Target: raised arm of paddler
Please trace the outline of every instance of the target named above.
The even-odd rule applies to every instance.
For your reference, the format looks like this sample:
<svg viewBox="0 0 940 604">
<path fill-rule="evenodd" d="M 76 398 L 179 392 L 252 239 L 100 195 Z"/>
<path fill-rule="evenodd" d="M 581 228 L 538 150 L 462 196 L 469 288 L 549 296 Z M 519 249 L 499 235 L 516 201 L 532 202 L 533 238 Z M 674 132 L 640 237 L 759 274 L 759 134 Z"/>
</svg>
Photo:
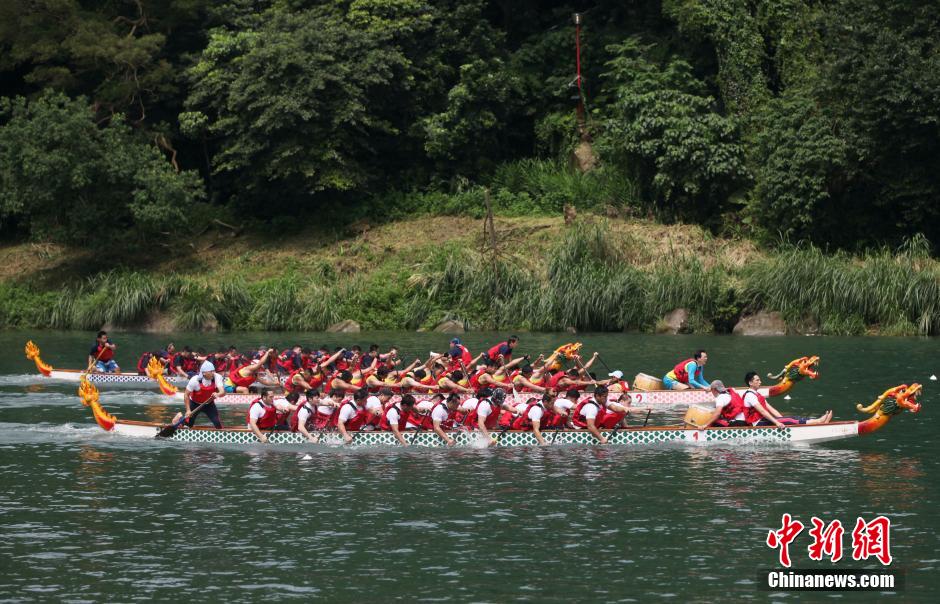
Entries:
<svg viewBox="0 0 940 604">
<path fill-rule="evenodd" d="M 597 359 L 599 355 L 599 352 L 594 352 L 589 360 L 580 367 L 585 373 L 585 374 L 589 375 L 588 371 Z M 580 365 L 581 358 L 582 357 L 578 356 L 576 357 Z"/>
<path fill-rule="evenodd" d="M 340 349 L 341 350 L 336 351 L 333 355 L 328 357 L 325 361 L 319 363 L 320 368 L 325 371 L 329 369 L 346 351 L 345 347 Z"/>
<path fill-rule="evenodd" d="M 531 364 L 533 371 L 538 371 L 542 370 L 545 366 L 545 359 L 544 354 L 540 354 Z"/>
</svg>

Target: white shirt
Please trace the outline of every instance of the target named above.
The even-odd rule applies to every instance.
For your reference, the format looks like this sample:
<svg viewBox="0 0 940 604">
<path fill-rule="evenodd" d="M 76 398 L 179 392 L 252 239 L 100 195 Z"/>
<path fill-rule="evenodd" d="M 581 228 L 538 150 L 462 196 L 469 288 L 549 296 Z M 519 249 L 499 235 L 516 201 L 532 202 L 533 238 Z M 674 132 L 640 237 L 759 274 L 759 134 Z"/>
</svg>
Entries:
<svg viewBox="0 0 940 604">
<path fill-rule="evenodd" d="M 721 393 L 715 396 L 715 401 L 716 409 L 721 409 L 731 401 L 731 395 L 728 393 Z M 744 415 L 742 411 L 736 415 L 732 420 L 744 420 Z"/>
<path fill-rule="evenodd" d="M 352 419 L 360 409 L 360 408 L 350 401 L 348 405 L 345 401 L 340 410 L 339 420 L 345 423 Z"/>
<path fill-rule="evenodd" d="M 366 400 L 365 409 L 371 411 L 377 408 L 380 414 L 383 407 L 380 399 L 376 396 L 369 396 Z"/>
<path fill-rule="evenodd" d="M 539 405 L 533 405 L 530 409 L 527 415 L 530 421 L 538 421 L 542 418 L 544 413 L 543 408 Z"/>
<path fill-rule="evenodd" d="M 437 404 L 432 411 L 431 416 L 432 421 L 436 421 L 443 422 L 447 420 L 449 416 L 449 412 L 445 404 Z"/>
<path fill-rule="evenodd" d="M 478 401 L 478 399 L 474 397 L 469 397 L 459 405 L 459 411 L 467 412 L 471 411 L 475 409 Z"/>
<path fill-rule="evenodd" d="M 744 393 L 743 398 L 744 403 L 746 407 L 750 407 L 755 408 L 761 404 L 757 395 L 754 391 L 749 390 Z"/>
<path fill-rule="evenodd" d="M 595 399 L 592 398 L 582 406 L 581 405 L 580 414 L 585 420 L 591 419 L 595 419 L 597 417 L 599 409 L 599 404 Z"/>
<path fill-rule="evenodd" d="M 201 374 L 194 375 L 187 383 L 186 390 L 191 393 L 201 389 L 202 385 L 207 387 L 214 384 L 216 390 L 223 388 L 223 379 L 219 373 L 215 373 L 213 380 L 205 380 Z"/>
<path fill-rule="evenodd" d="M 388 411 L 386 417 L 388 423 L 397 427 L 401 416 L 399 410 L 396 406 L 392 406 Z"/>
<path fill-rule="evenodd" d="M 481 401 L 477 407 L 477 415 L 480 417 L 485 419 L 487 417 L 493 412 L 493 407 L 491 403 L 487 400 Z"/>
<path fill-rule="evenodd" d="M 329 404 L 324 405 L 317 405 L 317 411 L 324 415 L 332 415 L 336 408 Z M 328 398 L 322 400 L 333 400 Z"/>
<path fill-rule="evenodd" d="M 313 413 L 309 410 L 311 406 L 306 404 L 301 405 L 297 415 L 298 425 L 305 426 L 309 420 L 311 414 Z"/>
<path fill-rule="evenodd" d="M 565 397 L 557 398 L 554 403 L 554 407 L 557 413 L 563 414 L 570 411 L 575 405 L 575 403 L 569 399 Z"/>
<path fill-rule="evenodd" d="M 260 420 L 264 415 L 267 409 L 271 408 L 267 406 L 262 402 L 258 402 L 256 403 L 252 403 L 249 413 L 250 418 L 256 420 Z"/>
</svg>

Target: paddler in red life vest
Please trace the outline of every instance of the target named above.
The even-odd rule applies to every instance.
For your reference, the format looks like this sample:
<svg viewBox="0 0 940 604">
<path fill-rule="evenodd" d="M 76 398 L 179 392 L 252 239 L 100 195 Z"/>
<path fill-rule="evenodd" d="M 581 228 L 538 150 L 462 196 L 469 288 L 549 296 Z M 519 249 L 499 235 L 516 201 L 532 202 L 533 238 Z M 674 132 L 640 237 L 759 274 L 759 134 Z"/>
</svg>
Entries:
<svg viewBox="0 0 940 604">
<path fill-rule="evenodd" d="M 549 380 L 549 388 L 557 392 L 573 390 L 595 385 L 598 383 L 591 379 L 582 379 L 581 372 L 578 368 L 572 368 L 566 371 L 559 371 L 553 374 Z"/>
<path fill-rule="evenodd" d="M 491 438 L 490 430 L 496 427 L 505 393 L 503 390 L 493 390 L 489 388 L 482 388 L 478 394 L 478 398 L 475 407 L 467 415 L 464 420 L 464 424 L 470 431 L 479 430 L 490 447 L 496 443 Z"/>
<path fill-rule="evenodd" d="M 409 394 L 402 396 L 399 403 L 388 404 L 385 409 L 382 416 L 380 427 L 383 431 L 391 431 L 402 446 L 409 446 L 402 433 L 406 430 L 406 425 L 415 405 L 415 398 Z"/>
<path fill-rule="evenodd" d="M 616 369 L 615 371 L 608 373 L 609 381 L 607 385 L 609 392 L 626 392 L 630 390 L 628 382 L 623 379 L 624 375 L 622 371 Z"/>
<path fill-rule="evenodd" d="M 282 351 L 278 356 L 276 362 L 279 370 L 289 373 L 301 368 L 302 368 L 302 359 L 303 347 L 296 343 L 291 349 Z"/>
<path fill-rule="evenodd" d="M 709 389 L 714 398 L 715 404 L 715 410 L 710 418 L 700 428 L 711 426 L 727 427 L 732 426 L 747 426 L 751 425 L 746 421 L 746 409 L 742 397 L 733 389 L 726 388 L 721 380 L 715 380 L 709 385 Z"/>
<path fill-rule="evenodd" d="M 449 355 L 454 361 L 458 360 L 468 367 L 473 364 L 473 358 L 468 348 L 464 346 L 459 338 L 453 338 L 450 342 L 450 348 Z"/>
<path fill-rule="evenodd" d="M 708 360 L 708 356 L 705 350 L 696 350 L 692 358 L 684 360 L 679 363 L 668 373 L 664 376 L 663 381 L 667 389 L 682 390 L 695 388 L 706 389 L 710 388 L 709 383 L 705 381 L 703 373 L 704 367 Z"/>
<path fill-rule="evenodd" d="M 279 419 L 286 414 L 297 410 L 298 406 L 284 399 L 275 401 L 273 389 L 266 388 L 262 392 L 260 397 L 251 402 L 246 414 L 247 425 L 262 443 L 268 443 L 268 438 L 261 430 L 286 430 L 290 429 L 289 425 L 279 423 Z"/>
<path fill-rule="evenodd" d="M 606 386 L 597 386 L 591 396 L 582 400 L 575 408 L 572 414 L 572 422 L 575 427 L 586 429 L 598 440 L 599 444 L 607 444 L 607 438 L 601 434 L 600 428 L 612 428 L 623 418 L 623 414 L 606 410 L 608 393 Z"/>
<path fill-rule="evenodd" d="M 314 389 L 317 385 L 312 383 L 314 376 L 314 370 L 309 368 L 296 369 L 289 374 L 284 385 L 285 389 L 289 392 L 303 392 Z"/>
<path fill-rule="evenodd" d="M 319 442 L 319 435 L 312 435 L 310 431 L 317 430 L 316 426 L 317 408 L 321 398 L 320 391 L 316 389 L 312 389 L 305 392 L 305 401 L 297 405 L 296 410 L 290 415 L 289 424 L 291 431 L 295 432 L 299 432 L 306 438 L 308 442 L 315 443 Z"/>
<path fill-rule="evenodd" d="M 469 387 L 469 381 L 462 371 L 457 370 L 443 375 L 438 379 L 437 383 L 440 393 L 447 394 L 452 393 L 473 394 L 474 391 Z"/>
<path fill-rule="evenodd" d="M 511 336 L 505 341 L 495 345 L 488 350 L 488 357 L 498 364 L 501 358 L 503 363 L 508 363 L 512 360 L 513 350 L 517 346 L 519 338 L 516 335 Z"/>
<path fill-rule="evenodd" d="M 193 351 L 187 344 L 173 359 L 171 369 L 174 375 L 189 379 L 198 373 L 199 363 L 196 359 Z"/>
<path fill-rule="evenodd" d="M 746 374 L 745 381 L 748 387 L 742 396 L 745 409 L 745 419 L 750 425 L 761 426 L 774 425 L 781 428 L 785 425 L 807 424 L 812 425 L 830 423 L 832 416 L 832 410 L 828 411 L 818 418 L 811 418 L 799 416 L 784 416 L 771 405 L 759 391 L 762 382 L 758 373 L 753 371 Z"/>
<path fill-rule="evenodd" d="M 220 396 L 224 396 L 225 392 L 221 375 L 215 372 L 214 366 L 208 361 L 204 361 L 200 368 L 200 374 L 192 377 L 189 381 L 184 391 L 184 399 L 186 423 L 189 427 L 192 427 L 199 413 L 204 413 L 211 422 L 215 428 L 223 428 L 214 399 Z M 204 406 L 197 410 L 200 404 Z"/>
<path fill-rule="evenodd" d="M 540 445 L 548 445 L 541 433 L 542 421 L 548 412 L 541 399 L 536 397 L 531 397 L 526 402 L 524 409 L 512 422 L 511 428 L 515 430 L 532 431 Z"/>
<path fill-rule="evenodd" d="M 444 441 L 447 446 L 454 446 L 455 442 L 445 431 L 454 429 L 455 419 L 460 402 L 460 397 L 456 394 L 450 394 L 445 400 L 437 400 L 434 404 L 428 416 L 430 420 L 432 430 Z"/>
<path fill-rule="evenodd" d="M 572 389 L 565 392 L 563 396 L 556 398 L 553 403 L 551 408 L 554 414 L 553 418 L 552 427 L 556 429 L 572 428 L 571 417 L 574 409 L 577 405 L 580 394 L 578 390 Z"/>
<path fill-rule="evenodd" d="M 527 364 L 510 376 L 511 383 L 517 392 L 523 392 L 527 393 L 532 392 L 543 393 L 548 389 L 543 376 L 544 367 L 538 371 L 534 370 L 532 366 Z"/>
<path fill-rule="evenodd" d="M 86 371 L 96 371 L 102 373 L 111 373 L 120 372 L 120 368 L 114 359 L 114 353 L 117 347 L 109 338 L 107 332 L 102 330 L 97 332 L 96 341 L 89 351 L 88 362 Z"/>
<path fill-rule="evenodd" d="M 274 351 L 274 348 L 269 348 L 265 353 L 250 363 L 230 370 L 228 377 L 225 381 L 225 392 L 249 393 L 249 388 L 258 378 L 260 372 Z"/>
<path fill-rule="evenodd" d="M 345 399 L 340 406 L 338 411 L 335 415 L 336 423 L 336 427 L 342 436 L 346 444 L 350 444 L 354 438 L 348 433 L 352 431 L 358 431 L 365 424 L 368 419 L 368 413 L 365 407 L 365 402 L 368 395 L 366 389 L 360 389 L 354 393 L 352 399 Z"/>
</svg>

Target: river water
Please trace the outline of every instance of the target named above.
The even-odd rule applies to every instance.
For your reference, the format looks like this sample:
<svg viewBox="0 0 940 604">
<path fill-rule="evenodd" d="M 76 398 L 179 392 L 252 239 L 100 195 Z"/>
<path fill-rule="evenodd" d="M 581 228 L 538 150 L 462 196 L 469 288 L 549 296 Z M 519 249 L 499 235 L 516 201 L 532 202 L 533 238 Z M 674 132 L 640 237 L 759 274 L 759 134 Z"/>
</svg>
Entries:
<svg viewBox="0 0 940 604">
<path fill-rule="evenodd" d="M 101 431 L 78 401 L 74 386 L 40 380 L 22 354 L 24 340 L 34 338 L 48 363 L 65 368 L 82 366 L 94 335 L 56 332 L 1 333 L 0 344 L 0 601 L 226 600 L 230 602 L 318 598 L 327 601 L 532 602 L 731 601 L 875 601 L 936 601 L 940 585 L 940 460 L 934 423 L 940 410 L 933 374 L 940 374 L 940 340 L 897 338 L 764 338 L 580 334 L 586 351 L 599 350 L 609 367 L 660 375 L 699 346 L 710 352 L 705 377 L 739 385 L 746 371 L 776 372 L 792 358 L 817 353 L 822 359 L 820 380 L 799 382 L 788 400 L 773 401 L 780 411 L 816 415 L 832 407 L 838 419 L 857 419 L 854 403 L 869 402 L 889 386 L 915 381 L 925 384 L 921 414 L 904 413 L 874 435 L 806 448 L 764 447 L 537 448 L 493 450 L 353 450 L 312 446 L 309 450 L 181 444 L 120 438 Z M 808 529 L 790 547 L 794 568 L 882 568 L 876 560 L 851 561 L 851 533 L 857 517 L 891 519 L 891 570 L 905 573 L 905 590 L 885 593 L 769 592 L 758 590 L 758 571 L 779 568 L 777 551 L 765 545 L 768 530 L 779 529 L 784 512 L 808 525 L 812 516 L 845 525 L 844 560 L 812 562 L 807 555 Z M 175 343 L 208 347 L 307 344 L 399 344 L 408 357 L 444 349 L 449 336 L 411 333 L 281 334 L 174 335 Z M 174 412 L 154 391 L 103 389 L 103 405 L 123 418 L 166 419 Z M 130 370 L 140 352 L 166 342 L 153 336 L 117 334 L 118 361 Z M 520 352 L 548 351 L 574 336 L 522 333 Z M 474 353 L 501 335 L 473 333 L 462 338 Z M 675 423 L 679 410 L 652 416 L 650 423 Z M 226 419 L 237 421 L 243 410 L 225 410 Z"/>
</svg>

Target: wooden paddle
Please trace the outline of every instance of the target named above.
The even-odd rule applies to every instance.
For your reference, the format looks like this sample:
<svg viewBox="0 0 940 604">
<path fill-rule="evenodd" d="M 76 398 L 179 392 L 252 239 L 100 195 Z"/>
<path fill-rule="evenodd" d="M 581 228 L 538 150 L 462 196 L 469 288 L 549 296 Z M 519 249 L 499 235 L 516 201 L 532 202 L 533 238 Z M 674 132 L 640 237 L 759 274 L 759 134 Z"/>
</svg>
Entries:
<svg viewBox="0 0 940 604">
<path fill-rule="evenodd" d="M 162 438 L 170 438 L 175 432 L 188 418 L 193 416 L 206 405 L 214 400 L 214 396 L 213 398 L 199 405 L 189 414 L 185 414 L 178 420 L 162 428 L 158 432 L 156 436 Z"/>
<path fill-rule="evenodd" d="M 648 407 L 648 411 L 646 417 L 644 421 L 643 427 L 646 427 L 652 409 Z"/>
</svg>

